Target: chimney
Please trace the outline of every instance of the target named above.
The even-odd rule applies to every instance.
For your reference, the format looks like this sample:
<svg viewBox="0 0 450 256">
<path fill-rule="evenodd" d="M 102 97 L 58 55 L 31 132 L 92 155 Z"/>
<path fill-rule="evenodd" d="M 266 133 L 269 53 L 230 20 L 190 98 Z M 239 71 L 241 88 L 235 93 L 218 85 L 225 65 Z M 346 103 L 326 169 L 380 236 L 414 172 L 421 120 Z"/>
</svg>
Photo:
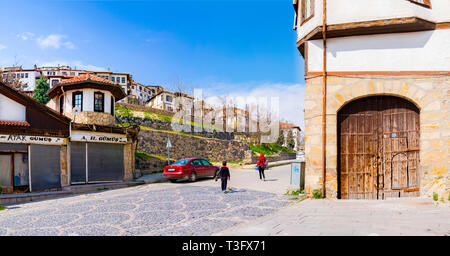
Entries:
<svg viewBox="0 0 450 256">
<path fill-rule="evenodd" d="M 110 67 L 108 67 L 108 72 L 110 72 Z"/>
</svg>

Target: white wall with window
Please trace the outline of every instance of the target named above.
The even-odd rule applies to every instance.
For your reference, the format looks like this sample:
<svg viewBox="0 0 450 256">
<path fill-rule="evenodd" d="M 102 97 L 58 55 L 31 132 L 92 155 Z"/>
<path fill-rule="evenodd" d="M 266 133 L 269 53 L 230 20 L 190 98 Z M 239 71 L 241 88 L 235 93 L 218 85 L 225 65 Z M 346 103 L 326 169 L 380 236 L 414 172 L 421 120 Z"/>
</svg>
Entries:
<svg viewBox="0 0 450 256">
<path fill-rule="evenodd" d="M 341 0 L 337 1 L 327 1 L 327 25 L 345 24 L 349 23 L 371 21 L 416 17 L 434 22 L 449 22 L 448 13 L 450 13 L 450 5 L 448 0 L 432 0 L 428 1 L 420 0 Z M 322 26 L 323 8 L 323 0 L 296 0 L 297 5 L 296 18 L 294 22 L 294 26 L 298 31 L 298 40 L 302 39 L 316 28 Z M 302 22 L 302 14 L 312 15 L 306 22 Z M 431 8 L 427 7 L 426 1 L 430 3 Z M 315 11 L 310 11 L 311 6 Z M 301 9 L 303 5 L 305 9 Z"/>
<path fill-rule="evenodd" d="M 115 100 L 113 95 L 108 91 L 92 89 L 81 89 L 79 90 L 72 90 L 67 92 L 62 96 L 60 96 L 55 105 L 58 112 L 61 108 L 60 101 L 61 97 L 64 97 L 63 108 L 63 113 L 73 113 L 73 108 L 79 106 L 82 112 L 101 112 L 108 113 L 114 115 L 114 108 Z"/>
</svg>

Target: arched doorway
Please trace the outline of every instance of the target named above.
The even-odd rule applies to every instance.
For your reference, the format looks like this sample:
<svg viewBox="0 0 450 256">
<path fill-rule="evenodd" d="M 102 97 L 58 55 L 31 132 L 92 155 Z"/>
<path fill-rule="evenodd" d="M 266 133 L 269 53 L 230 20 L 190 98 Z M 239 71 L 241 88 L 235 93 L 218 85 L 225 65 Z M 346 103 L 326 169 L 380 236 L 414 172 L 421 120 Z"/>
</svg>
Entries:
<svg viewBox="0 0 450 256">
<path fill-rule="evenodd" d="M 390 197 L 419 196 L 419 167 L 420 111 L 414 104 L 402 98 L 391 96 L 370 96 L 353 101 L 344 106 L 338 113 L 338 188 L 338 197 L 342 199 L 382 199 Z"/>
</svg>

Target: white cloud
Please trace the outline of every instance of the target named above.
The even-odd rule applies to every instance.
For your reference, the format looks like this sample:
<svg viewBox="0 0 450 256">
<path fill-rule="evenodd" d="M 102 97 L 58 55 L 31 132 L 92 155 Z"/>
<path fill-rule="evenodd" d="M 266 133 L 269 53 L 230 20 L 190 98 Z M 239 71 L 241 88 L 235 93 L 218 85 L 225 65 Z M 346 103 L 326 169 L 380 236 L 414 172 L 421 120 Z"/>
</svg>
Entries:
<svg viewBox="0 0 450 256">
<path fill-rule="evenodd" d="M 24 33 L 17 34 L 17 38 L 18 37 L 25 41 L 34 37 L 34 34 L 30 32 L 22 32 Z"/>
<path fill-rule="evenodd" d="M 57 65 L 64 66 L 70 66 L 70 67 L 84 70 L 95 71 L 104 71 L 108 69 L 101 67 L 89 64 L 85 64 L 81 62 L 83 61 L 49 61 L 45 62 L 37 61 L 36 62 L 40 67 L 49 66 L 59 66 Z"/>
<path fill-rule="evenodd" d="M 4 45 L 0 44 L 0 50 L 1 50 L 8 48 Z"/>
<path fill-rule="evenodd" d="M 279 109 L 280 119 L 296 124 L 303 128 L 304 126 L 304 90 L 305 86 L 301 84 L 273 83 L 258 83 L 253 82 L 249 83 L 234 84 L 220 83 L 213 83 L 207 88 L 214 88 L 203 90 L 207 97 L 218 96 L 241 97 L 247 98 L 248 97 L 266 97 L 268 102 L 270 102 L 270 97 L 278 97 L 279 101 Z"/>
<path fill-rule="evenodd" d="M 76 47 L 75 46 L 72 42 L 63 40 L 67 38 L 67 36 L 66 35 L 52 34 L 45 37 L 40 37 L 36 39 L 36 40 L 38 44 L 41 48 L 52 48 L 59 49 L 60 47 L 64 47 L 68 49 L 73 49 Z"/>
</svg>

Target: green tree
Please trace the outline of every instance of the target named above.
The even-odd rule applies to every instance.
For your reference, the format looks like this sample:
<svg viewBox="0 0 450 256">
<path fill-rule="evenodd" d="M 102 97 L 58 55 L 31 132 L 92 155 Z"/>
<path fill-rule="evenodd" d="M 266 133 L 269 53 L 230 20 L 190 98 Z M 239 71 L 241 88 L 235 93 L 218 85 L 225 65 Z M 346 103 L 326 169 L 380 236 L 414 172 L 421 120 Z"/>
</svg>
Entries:
<svg viewBox="0 0 450 256">
<path fill-rule="evenodd" d="M 47 95 L 47 91 L 50 89 L 46 78 L 42 77 L 40 79 L 36 81 L 36 86 L 34 91 L 33 98 L 34 99 L 44 104 L 47 104 L 50 100 L 49 96 Z"/>
<path fill-rule="evenodd" d="M 291 149 L 292 150 L 294 150 L 295 146 L 295 142 L 292 130 L 289 130 L 287 136 L 287 147 Z"/>
<path fill-rule="evenodd" d="M 276 145 L 283 146 L 285 141 L 284 132 L 281 128 L 281 126 L 280 124 L 279 131 L 279 135 L 276 143 L 278 144 Z"/>
</svg>

